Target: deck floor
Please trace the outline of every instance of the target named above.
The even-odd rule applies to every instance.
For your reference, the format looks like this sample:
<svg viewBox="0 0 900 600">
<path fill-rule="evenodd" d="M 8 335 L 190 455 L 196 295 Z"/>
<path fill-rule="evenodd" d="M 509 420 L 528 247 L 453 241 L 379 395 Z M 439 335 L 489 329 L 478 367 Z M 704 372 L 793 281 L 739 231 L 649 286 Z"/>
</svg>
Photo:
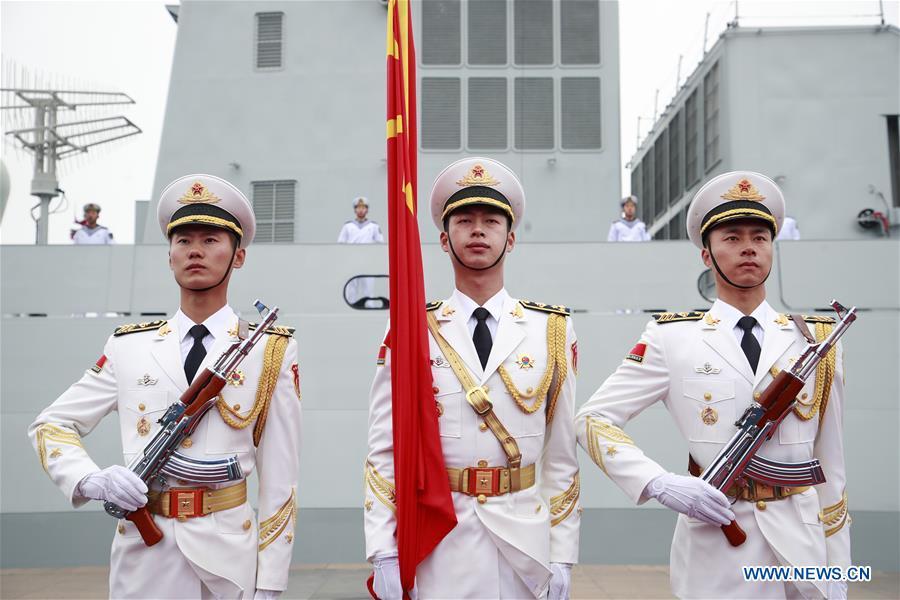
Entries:
<svg viewBox="0 0 900 600">
<path fill-rule="evenodd" d="M 108 567 L 80 567 L 51 569 L 12 569 L 0 570 L 0 597 L 4 600 L 33 599 L 77 599 L 106 598 L 107 592 Z M 662 566 L 579 565 L 574 568 L 571 599 L 659 599 L 672 598 L 669 588 L 667 568 Z M 292 566 L 288 590 L 280 597 L 285 600 L 304 599 L 366 599 L 364 583 L 370 571 L 366 564 L 317 564 Z M 851 585 L 849 597 L 853 599 L 876 599 L 895 600 L 900 598 L 900 573 L 874 572 L 872 582 Z"/>
</svg>

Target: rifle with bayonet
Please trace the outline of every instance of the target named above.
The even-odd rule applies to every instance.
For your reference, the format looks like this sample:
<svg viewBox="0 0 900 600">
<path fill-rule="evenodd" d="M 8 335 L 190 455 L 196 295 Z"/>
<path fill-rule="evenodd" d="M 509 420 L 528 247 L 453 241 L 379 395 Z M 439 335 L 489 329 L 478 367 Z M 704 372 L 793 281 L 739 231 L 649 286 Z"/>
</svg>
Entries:
<svg viewBox="0 0 900 600">
<path fill-rule="evenodd" d="M 735 424 L 739 429 L 699 477 L 723 493 L 736 482 L 741 483 L 745 477 L 770 485 L 794 486 L 815 485 L 825 482 L 825 476 L 818 459 L 796 463 L 777 463 L 756 455 L 763 443 L 772 437 L 781 421 L 789 414 L 797 401 L 796 397 L 823 358 L 833 349 L 837 342 L 856 319 L 856 306 L 848 310 L 834 299 L 831 304 L 838 316 L 839 320 L 828 337 L 817 343 L 810 343 L 790 369 L 781 371 L 767 387 L 758 400 L 752 402 Z M 740 546 L 746 539 L 746 534 L 736 522 L 721 527 L 731 546 Z"/>
<path fill-rule="evenodd" d="M 229 346 L 212 366 L 197 375 L 179 400 L 170 405 L 158 422 L 162 427 L 128 467 L 149 486 L 155 480 L 165 485 L 164 475 L 200 483 L 223 483 L 243 479 L 243 473 L 237 456 L 216 460 L 198 460 L 176 452 L 183 440 L 193 433 L 204 415 L 212 408 L 228 377 L 240 364 L 277 318 L 278 307 L 270 309 L 257 299 L 254 304 L 262 320 L 251 336 L 246 320 L 239 323 L 238 341 Z M 134 523 L 146 545 L 151 547 L 164 537 L 146 506 L 134 511 L 128 511 L 108 500 L 103 504 L 107 513 L 119 519 L 126 519 Z"/>
</svg>

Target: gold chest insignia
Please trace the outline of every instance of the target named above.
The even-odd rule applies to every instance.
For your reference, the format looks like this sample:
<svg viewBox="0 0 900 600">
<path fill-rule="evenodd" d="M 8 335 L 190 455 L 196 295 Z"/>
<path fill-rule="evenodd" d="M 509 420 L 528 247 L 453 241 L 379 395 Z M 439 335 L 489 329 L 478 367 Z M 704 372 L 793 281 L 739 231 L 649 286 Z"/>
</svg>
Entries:
<svg viewBox="0 0 900 600">
<path fill-rule="evenodd" d="M 789 321 L 788 317 L 787 316 L 783 314 L 779 314 L 779 315 L 774 321 L 776 324 L 783 327 L 788 325 Z"/>
<path fill-rule="evenodd" d="M 149 434 L 152 427 L 150 421 L 146 417 L 142 416 L 138 421 L 136 425 L 136 429 L 139 436 L 143 437 Z"/>
<path fill-rule="evenodd" d="M 711 314 L 707 312 L 704 318 L 704 322 L 708 325 L 713 326 L 717 325 L 720 321 L 719 319 L 714 318 Z"/>
<path fill-rule="evenodd" d="M 454 308 L 453 308 L 449 305 L 445 305 L 442 310 L 441 315 L 443 317 L 447 317 L 452 315 L 456 312 Z"/>
<path fill-rule="evenodd" d="M 516 363 L 520 369 L 525 370 L 531 370 L 534 366 L 534 360 L 530 356 L 522 354 L 517 357 Z"/>
<path fill-rule="evenodd" d="M 149 374 L 145 374 L 140 378 L 137 379 L 137 385 L 142 386 L 150 386 L 154 385 L 158 382 L 158 378 L 152 378 Z"/>
<path fill-rule="evenodd" d="M 243 385 L 245 381 L 245 375 L 242 370 L 238 369 L 231 372 L 227 379 L 227 383 L 232 386 L 239 387 Z"/>
<path fill-rule="evenodd" d="M 607 446 L 606 451 L 607 456 L 611 458 L 613 458 L 617 453 L 618 452 L 615 446 L 609 445 L 611 446 Z"/>
<path fill-rule="evenodd" d="M 513 318 L 520 319 L 524 317 L 522 310 L 521 304 L 517 303 L 514 308 L 510 313 Z"/>
<path fill-rule="evenodd" d="M 701 412 L 700 417 L 704 424 L 710 426 L 714 425 L 718 420 L 718 413 L 714 408 L 710 407 L 705 407 Z"/>
<path fill-rule="evenodd" d="M 171 328 L 169 327 L 168 323 L 165 323 L 158 331 L 158 336 L 163 337 L 167 335 L 171 332 Z"/>
<path fill-rule="evenodd" d="M 55 448 L 51 451 L 50 456 L 50 458 L 57 458 L 62 454 L 60 449 L 59 448 Z"/>
</svg>

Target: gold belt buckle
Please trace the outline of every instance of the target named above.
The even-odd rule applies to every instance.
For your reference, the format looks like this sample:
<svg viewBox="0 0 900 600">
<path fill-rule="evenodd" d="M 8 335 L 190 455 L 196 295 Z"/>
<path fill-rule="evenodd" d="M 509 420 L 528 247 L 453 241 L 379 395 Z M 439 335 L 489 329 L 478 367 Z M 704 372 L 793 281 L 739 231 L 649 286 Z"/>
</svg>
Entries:
<svg viewBox="0 0 900 600">
<path fill-rule="evenodd" d="M 170 490 L 169 503 L 169 516 L 175 518 L 184 516 L 189 517 L 199 516 L 201 513 L 197 508 L 202 497 L 203 490 L 192 490 Z"/>
<path fill-rule="evenodd" d="M 494 477 L 495 473 L 494 469 L 474 469 L 475 481 L 474 494 L 494 495 Z"/>
<path fill-rule="evenodd" d="M 477 413 L 481 416 L 485 415 L 492 409 L 492 405 L 483 387 L 481 386 L 477 386 L 465 392 L 466 398 L 468 403 L 473 406 Z M 477 403 L 481 405 L 481 407 L 475 406 L 475 401 L 472 400 L 472 396 L 476 396 Z"/>
</svg>

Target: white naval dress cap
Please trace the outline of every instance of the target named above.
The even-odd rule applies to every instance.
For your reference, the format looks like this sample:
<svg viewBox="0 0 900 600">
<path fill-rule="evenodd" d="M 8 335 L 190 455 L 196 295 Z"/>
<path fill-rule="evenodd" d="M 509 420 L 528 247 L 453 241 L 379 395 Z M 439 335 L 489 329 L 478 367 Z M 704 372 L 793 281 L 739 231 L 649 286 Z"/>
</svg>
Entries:
<svg viewBox="0 0 900 600">
<path fill-rule="evenodd" d="M 495 160 L 482 157 L 471 157 L 456 161 L 448 166 L 437 176 L 431 192 L 430 201 L 433 222 L 439 231 L 444 231 L 443 223 L 446 217 L 456 209 L 470 205 L 485 205 L 499 208 L 511 218 L 511 230 L 515 230 L 523 217 L 525 205 L 525 197 L 523 188 L 517 176 L 505 165 Z"/>
<path fill-rule="evenodd" d="M 368 208 L 369 206 L 367 198 L 364 196 L 359 196 L 354 199 L 353 204 L 354 205 L 352 205 L 354 209 L 360 205 L 361 204 L 367 207 Z"/>
<path fill-rule="evenodd" d="M 762 174 L 750 171 L 733 171 L 716 176 L 704 184 L 695 195 L 690 205 L 686 221 L 686 227 L 690 240 L 699 248 L 703 249 L 705 235 L 708 231 L 724 222 L 739 219 L 758 219 L 767 223 L 771 229 L 774 238 L 781 229 L 785 212 L 785 204 L 782 191 L 774 181 Z"/>
<path fill-rule="evenodd" d="M 236 234 L 240 241 L 240 248 L 246 248 L 253 241 L 256 226 L 254 213 L 250 202 L 238 188 L 224 179 L 209 174 L 191 174 L 179 178 L 169 184 L 162 192 L 158 206 L 158 220 L 163 235 L 168 239 L 175 228 L 192 224 L 206 225 L 221 228 Z"/>
</svg>

